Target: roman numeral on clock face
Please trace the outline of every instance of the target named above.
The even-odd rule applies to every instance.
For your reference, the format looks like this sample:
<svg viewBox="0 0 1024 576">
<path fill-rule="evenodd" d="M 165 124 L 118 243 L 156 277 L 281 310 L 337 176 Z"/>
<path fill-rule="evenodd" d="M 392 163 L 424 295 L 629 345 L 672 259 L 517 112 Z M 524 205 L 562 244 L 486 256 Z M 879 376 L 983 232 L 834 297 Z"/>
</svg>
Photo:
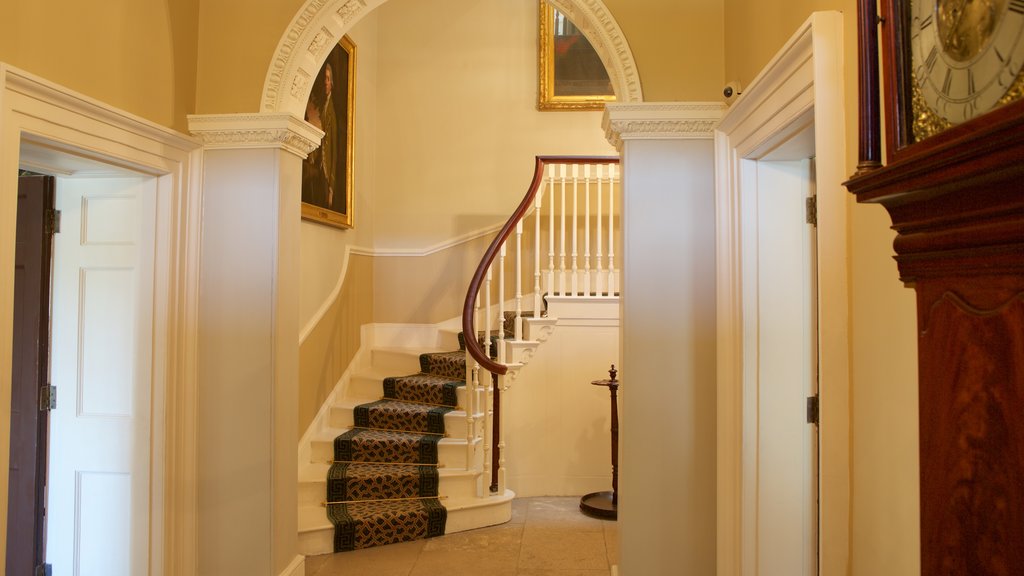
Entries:
<svg viewBox="0 0 1024 576">
<path fill-rule="evenodd" d="M 1009 10 L 1018 14 L 1024 15 L 1024 0 L 1009 0 Z"/>
</svg>

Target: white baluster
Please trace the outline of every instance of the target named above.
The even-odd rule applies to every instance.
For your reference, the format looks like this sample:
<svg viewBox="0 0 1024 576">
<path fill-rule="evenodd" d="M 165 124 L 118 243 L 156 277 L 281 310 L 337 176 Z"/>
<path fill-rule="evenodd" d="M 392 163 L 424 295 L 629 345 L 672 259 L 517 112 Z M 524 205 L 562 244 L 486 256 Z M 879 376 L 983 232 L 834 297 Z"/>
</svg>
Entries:
<svg viewBox="0 0 1024 576">
<path fill-rule="evenodd" d="M 507 389 L 504 384 L 506 376 L 499 376 L 496 385 L 501 387 L 501 396 L 503 404 L 498 430 L 494 433 L 498 434 L 498 447 L 499 451 L 498 474 L 498 490 L 496 495 L 503 495 L 506 487 L 506 451 L 505 432 L 510 414 L 509 415 L 508 404 L 506 397 Z"/>
<path fill-rule="evenodd" d="M 608 227 L 608 288 L 610 296 L 614 295 L 617 290 L 615 265 L 614 260 L 615 245 L 614 242 L 614 213 L 615 183 L 618 173 L 617 165 L 613 164 L 609 166 L 609 194 Z"/>
<path fill-rule="evenodd" d="M 572 167 L 573 193 L 572 214 L 572 245 L 571 262 L 572 270 L 571 285 L 572 295 L 576 297 L 579 293 L 578 275 L 579 271 L 578 260 L 578 233 L 579 229 L 578 220 L 578 216 L 579 169 L 579 165 L 575 163 Z"/>
<path fill-rule="evenodd" d="M 560 242 L 559 252 L 560 256 L 559 279 L 559 295 L 564 297 L 566 290 L 566 224 L 566 198 L 567 194 L 566 185 L 566 165 L 561 165 L 560 172 L 561 195 Z"/>
<path fill-rule="evenodd" d="M 505 311 L 505 287 L 506 281 L 505 266 L 505 262 L 507 250 L 507 244 L 503 243 L 500 250 L 499 262 L 498 269 L 499 273 L 498 284 L 498 319 L 497 361 L 502 364 L 506 364 L 505 355 L 504 331 Z M 490 341 L 490 332 L 487 337 Z"/>
<path fill-rule="evenodd" d="M 596 165 L 597 191 L 597 195 L 596 202 L 597 206 L 596 219 L 597 230 L 596 245 L 596 289 L 595 291 L 598 296 L 603 295 L 603 248 L 602 244 L 603 240 L 602 215 L 604 170 L 604 165 Z"/>
<path fill-rule="evenodd" d="M 475 393 L 478 387 L 480 367 L 478 362 L 473 359 L 467 348 L 466 357 L 467 373 L 466 406 L 467 436 L 466 470 L 470 471 L 474 463 L 474 442 L 476 434 L 475 425 Z M 473 330 L 475 334 L 462 336 L 467 342 L 469 338 L 475 338 L 478 331 L 480 304 L 480 295 L 479 290 L 474 305 Z"/>
<path fill-rule="evenodd" d="M 534 217 L 534 244 L 533 248 L 534 258 L 534 296 L 533 309 L 535 318 L 539 318 L 541 314 L 541 243 L 540 239 L 541 231 L 541 210 L 543 205 L 544 189 L 544 184 L 542 180 L 536 196 L 535 201 L 533 219 Z"/>
<path fill-rule="evenodd" d="M 522 341 L 522 280 L 523 276 L 522 267 L 522 246 L 523 226 L 522 219 L 517 223 L 516 230 L 516 250 L 515 273 L 515 314 L 513 332 L 515 341 Z"/>
<path fill-rule="evenodd" d="M 584 280 L 583 282 L 585 295 L 590 295 L 592 291 L 591 278 L 591 238 L 590 233 L 591 197 L 591 165 L 587 163 L 584 167 L 585 196 L 584 231 Z"/>
<path fill-rule="evenodd" d="M 548 200 L 549 208 L 548 245 L 548 269 L 546 283 L 547 294 L 555 294 L 554 274 L 555 264 L 555 236 L 554 232 L 555 212 L 555 182 L 557 166 L 553 164 L 548 166 L 549 182 L 549 196 Z"/>
</svg>

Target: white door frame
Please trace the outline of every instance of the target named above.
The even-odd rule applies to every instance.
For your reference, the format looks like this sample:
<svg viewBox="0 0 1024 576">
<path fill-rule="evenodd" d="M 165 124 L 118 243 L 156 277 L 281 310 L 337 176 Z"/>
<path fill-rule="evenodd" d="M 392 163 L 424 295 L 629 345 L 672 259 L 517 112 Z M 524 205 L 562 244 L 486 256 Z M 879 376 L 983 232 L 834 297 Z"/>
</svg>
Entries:
<svg viewBox="0 0 1024 576">
<path fill-rule="evenodd" d="M 195 574 L 196 526 L 196 435 L 195 420 L 196 326 L 198 287 L 200 220 L 200 148 L 197 140 L 115 109 L 0 62 L 0 272 L 0 391 L 0 517 L 0 558 L 5 557 L 8 479 L 13 287 L 12 281 L 17 201 L 17 174 L 23 142 L 43 147 L 62 156 L 83 158 L 154 177 L 157 199 L 152 348 L 153 413 L 151 417 L 150 558 L 149 576 Z"/>
<path fill-rule="evenodd" d="M 750 220 L 750 207 L 742 205 L 742 162 L 762 158 L 798 141 L 813 126 L 817 173 L 820 390 L 819 547 L 821 576 L 845 576 L 849 562 L 850 470 L 847 250 L 847 193 L 841 183 L 847 178 L 844 100 L 843 19 L 839 12 L 813 13 L 728 110 L 716 132 L 717 274 L 717 366 L 718 376 L 717 435 L 717 575 L 722 576 L 755 576 L 743 571 L 756 544 L 749 541 L 756 532 L 744 523 L 751 479 L 743 473 L 757 457 L 756 448 L 744 435 L 757 428 L 744 394 L 748 359 L 743 355 L 744 331 L 742 302 L 744 289 L 749 290 L 753 280 L 742 277 L 744 240 Z"/>
</svg>

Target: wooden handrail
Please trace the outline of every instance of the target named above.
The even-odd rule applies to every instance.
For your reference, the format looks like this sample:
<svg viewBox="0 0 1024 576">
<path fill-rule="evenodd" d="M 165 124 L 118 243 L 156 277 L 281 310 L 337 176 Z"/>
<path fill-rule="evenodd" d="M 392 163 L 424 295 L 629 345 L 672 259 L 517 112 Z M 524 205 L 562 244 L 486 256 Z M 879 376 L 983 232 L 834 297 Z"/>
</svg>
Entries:
<svg viewBox="0 0 1024 576">
<path fill-rule="evenodd" d="M 508 373 L 508 366 L 492 359 L 482 347 L 476 329 L 476 305 L 481 286 L 495 259 L 512 233 L 531 209 L 544 178 L 546 164 L 610 164 L 619 162 L 618 157 L 576 156 L 536 156 L 535 170 L 532 182 L 524 198 L 489 246 L 473 276 L 468 288 L 463 310 L 462 327 L 467 352 L 479 366 L 491 374 L 492 407 L 491 418 L 491 480 L 489 489 L 492 494 L 500 490 L 501 450 L 501 391 L 498 376 Z M 518 322 L 520 290 L 518 284 L 520 278 L 517 270 L 517 320 L 516 337 L 519 338 Z M 485 334 L 484 339 L 490 349 L 490 334 Z M 503 319 L 498 320 L 503 331 Z"/>
<path fill-rule="evenodd" d="M 509 371 L 507 366 L 493 360 L 480 346 L 475 329 L 475 306 L 476 298 L 487 271 L 503 245 L 517 225 L 530 210 L 543 179 L 545 165 L 549 163 L 570 164 L 592 164 L 618 162 L 618 157 L 588 156 L 537 156 L 535 160 L 535 170 L 532 182 L 522 201 L 487 249 L 469 285 L 464 305 L 462 319 L 462 328 L 465 338 L 467 351 L 480 366 L 493 374 L 504 375 Z M 485 340 L 489 340 L 490 335 L 486 335 Z"/>
</svg>

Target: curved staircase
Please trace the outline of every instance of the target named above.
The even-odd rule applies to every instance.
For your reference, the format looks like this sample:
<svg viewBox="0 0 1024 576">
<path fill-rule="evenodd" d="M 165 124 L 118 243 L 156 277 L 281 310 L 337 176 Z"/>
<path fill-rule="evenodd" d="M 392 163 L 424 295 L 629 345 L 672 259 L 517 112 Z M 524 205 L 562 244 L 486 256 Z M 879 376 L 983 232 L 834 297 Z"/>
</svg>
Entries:
<svg viewBox="0 0 1024 576">
<path fill-rule="evenodd" d="M 488 494 L 483 483 L 483 413 L 468 418 L 463 406 L 482 406 L 483 402 L 467 403 L 465 355 L 459 335 L 459 350 L 384 347 L 371 350 L 370 365 L 356 373 L 340 400 L 329 408 L 327 428 L 311 442 L 311 462 L 300 471 L 300 551 L 306 555 L 332 553 L 441 535 L 506 522 L 511 516 L 512 491 L 497 495 Z M 440 334 L 439 338 L 455 347 L 455 333 Z"/>
</svg>

